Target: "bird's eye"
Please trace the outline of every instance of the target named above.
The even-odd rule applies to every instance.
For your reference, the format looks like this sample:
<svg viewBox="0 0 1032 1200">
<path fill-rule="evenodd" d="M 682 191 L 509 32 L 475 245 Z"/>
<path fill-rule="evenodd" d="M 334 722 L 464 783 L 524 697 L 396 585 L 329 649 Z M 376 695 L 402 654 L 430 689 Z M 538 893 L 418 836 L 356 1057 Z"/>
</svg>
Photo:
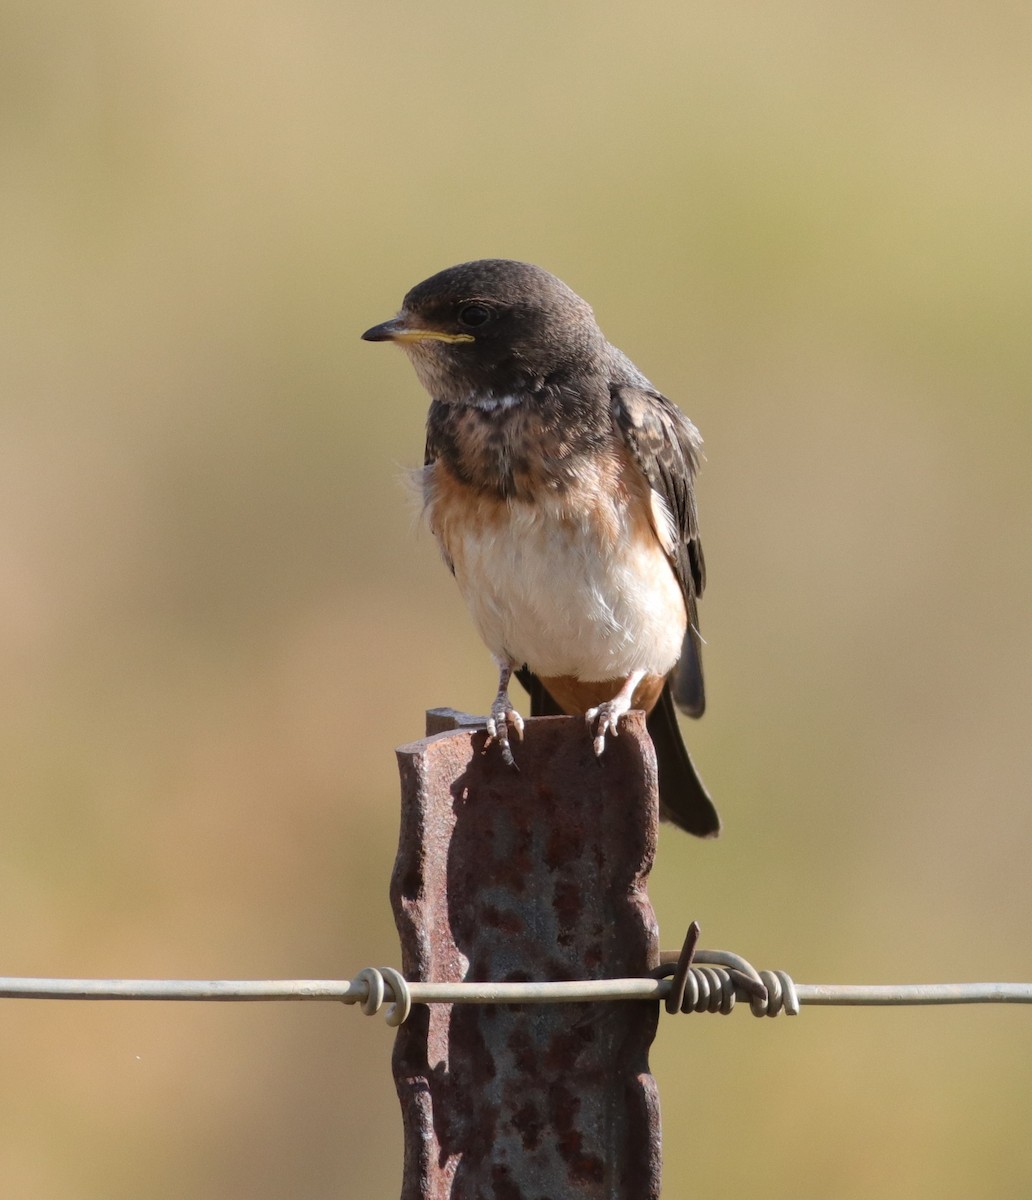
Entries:
<svg viewBox="0 0 1032 1200">
<path fill-rule="evenodd" d="M 458 323 L 468 328 L 477 328 L 486 324 L 492 317 L 492 311 L 485 305 L 478 303 L 471 303 L 463 306 L 458 313 Z"/>
</svg>

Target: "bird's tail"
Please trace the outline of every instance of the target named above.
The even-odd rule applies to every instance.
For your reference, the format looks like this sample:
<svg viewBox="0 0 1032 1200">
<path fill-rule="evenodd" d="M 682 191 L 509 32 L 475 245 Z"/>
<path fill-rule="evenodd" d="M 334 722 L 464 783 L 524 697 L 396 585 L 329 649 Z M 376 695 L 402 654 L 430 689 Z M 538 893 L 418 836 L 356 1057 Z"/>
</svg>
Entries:
<svg viewBox="0 0 1032 1200">
<path fill-rule="evenodd" d="M 669 680 L 664 687 L 659 700 L 647 718 L 647 727 L 656 751 L 659 777 L 660 815 L 689 833 L 701 837 L 716 837 L 721 831 L 721 822 L 713 802 L 697 772 L 686 747 L 678 724 Z"/>
</svg>

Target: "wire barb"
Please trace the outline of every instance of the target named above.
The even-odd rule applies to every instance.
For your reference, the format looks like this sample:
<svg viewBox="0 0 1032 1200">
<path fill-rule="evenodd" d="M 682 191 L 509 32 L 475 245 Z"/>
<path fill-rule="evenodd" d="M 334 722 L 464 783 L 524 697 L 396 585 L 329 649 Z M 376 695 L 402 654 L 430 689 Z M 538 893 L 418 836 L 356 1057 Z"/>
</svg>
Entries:
<svg viewBox="0 0 1032 1200">
<path fill-rule="evenodd" d="M 651 974 L 658 979 L 672 977 L 665 1003 L 667 1013 L 705 1012 L 731 1014 L 738 999 L 748 1002 L 751 1012 L 757 1016 L 775 1016 L 783 1011 L 788 1015 L 799 1015 L 799 1001 L 795 984 L 786 972 L 757 971 L 747 960 L 731 952 L 696 950 L 702 928 L 696 920 L 689 925 L 680 953 L 662 952 L 660 964 Z"/>
<path fill-rule="evenodd" d="M 671 984 L 671 989 L 665 1001 L 666 1011 L 670 1014 L 675 1014 L 682 1010 L 685 999 L 698 940 L 701 934 L 701 927 L 698 921 L 694 920 L 689 925 L 684 942 L 676 963 Z"/>
</svg>

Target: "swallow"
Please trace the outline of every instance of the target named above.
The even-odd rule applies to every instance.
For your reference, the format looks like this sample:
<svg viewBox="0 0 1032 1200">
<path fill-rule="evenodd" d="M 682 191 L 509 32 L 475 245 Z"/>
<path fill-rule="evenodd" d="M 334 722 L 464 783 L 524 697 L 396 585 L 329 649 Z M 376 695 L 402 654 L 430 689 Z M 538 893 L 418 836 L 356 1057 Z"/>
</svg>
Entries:
<svg viewBox="0 0 1032 1200">
<path fill-rule="evenodd" d="M 502 258 L 457 264 L 410 289 L 397 316 L 366 331 L 362 339 L 402 345 L 431 400 L 420 483 L 426 518 L 498 671 L 498 686 L 486 727 L 507 763 L 515 766 L 511 738 L 523 738 L 524 722 L 508 695 L 514 673 L 530 693 L 531 715 L 582 714 L 599 757 L 626 711 L 642 708 L 657 752 L 661 816 L 704 838 L 720 833 L 720 819 L 684 744 L 674 708 L 699 718 L 705 706 L 697 606 L 706 582 L 694 487 L 702 446 L 699 430 L 603 334 L 589 305 L 554 275 L 530 264 Z"/>
</svg>

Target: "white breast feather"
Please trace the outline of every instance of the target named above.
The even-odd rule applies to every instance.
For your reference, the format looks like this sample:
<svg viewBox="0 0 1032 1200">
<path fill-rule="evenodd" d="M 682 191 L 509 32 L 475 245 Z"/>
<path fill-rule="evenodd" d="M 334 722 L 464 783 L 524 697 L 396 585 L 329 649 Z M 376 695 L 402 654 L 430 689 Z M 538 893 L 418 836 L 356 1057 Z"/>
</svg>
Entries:
<svg viewBox="0 0 1032 1200">
<path fill-rule="evenodd" d="M 654 531 L 639 524 L 632 540 L 630 513 L 615 499 L 610 500 L 620 537 L 602 537 L 596 520 L 575 520 L 556 498 L 532 505 L 514 501 L 507 507 L 507 520 L 493 522 L 483 531 L 454 531 L 444 548 L 479 632 L 493 654 L 528 666 L 542 677 L 568 675 L 587 681 L 621 678 L 636 670 L 665 675 L 679 658 L 687 617 L 679 584 Z M 661 536 L 672 537 L 672 521 L 661 498 L 652 510 Z"/>
</svg>

